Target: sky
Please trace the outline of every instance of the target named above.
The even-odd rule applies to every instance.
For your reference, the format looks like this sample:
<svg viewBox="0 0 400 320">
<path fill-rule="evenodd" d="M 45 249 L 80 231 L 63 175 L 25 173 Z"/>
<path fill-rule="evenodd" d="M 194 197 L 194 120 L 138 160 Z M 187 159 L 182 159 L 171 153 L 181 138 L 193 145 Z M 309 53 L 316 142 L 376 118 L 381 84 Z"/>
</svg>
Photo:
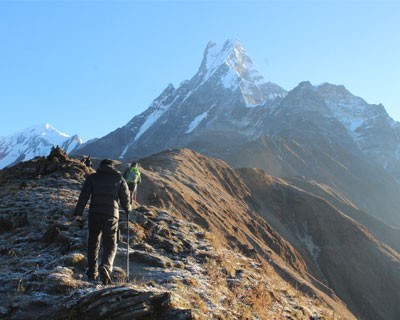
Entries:
<svg viewBox="0 0 400 320">
<path fill-rule="evenodd" d="M 47 123 L 70 135 L 77 134 L 85 141 L 103 136 L 127 123 L 135 116 L 146 110 L 153 100 L 171 83 L 176 87 L 183 81 L 192 77 L 198 70 L 208 41 L 222 43 L 229 39 L 238 39 L 265 79 L 290 90 L 303 81 L 310 81 L 314 86 L 326 82 L 343 85 L 351 92 L 372 104 L 382 103 L 391 117 L 400 122 L 400 1 L 332 0 L 230 1 L 226 0 L 204 1 L 82 1 L 74 0 L 66 1 L 0 0 L 0 136 L 5 136 L 36 124 Z"/>
</svg>

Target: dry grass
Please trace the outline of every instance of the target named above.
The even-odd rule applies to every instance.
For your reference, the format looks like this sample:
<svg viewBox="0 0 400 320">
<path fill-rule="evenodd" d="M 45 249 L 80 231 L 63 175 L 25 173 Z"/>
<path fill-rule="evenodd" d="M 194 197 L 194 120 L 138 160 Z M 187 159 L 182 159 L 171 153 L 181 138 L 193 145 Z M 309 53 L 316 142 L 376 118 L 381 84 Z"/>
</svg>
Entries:
<svg viewBox="0 0 400 320">
<path fill-rule="evenodd" d="M 226 245 L 224 241 L 221 239 L 225 239 L 224 238 L 222 235 L 221 236 L 217 230 L 211 230 L 213 231 L 205 232 L 204 235 L 204 239 L 208 241 L 217 252 L 223 249 L 225 249 Z"/>
<path fill-rule="evenodd" d="M 181 282 L 177 282 L 173 285 L 176 287 L 174 291 L 176 295 L 175 298 L 174 305 L 178 306 L 183 309 L 191 309 L 199 315 L 205 315 L 210 313 L 210 309 L 206 302 L 206 300 L 203 294 L 196 291 L 196 287 L 189 286 L 185 283 Z"/>
<path fill-rule="evenodd" d="M 81 281 L 74 278 L 74 273 L 71 269 L 63 267 L 57 267 L 48 275 L 46 279 L 48 283 L 47 290 L 51 293 L 64 293 L 62 294 L 70 293 L 73 289 L 77 289 L 82 285 Z"/>
<path fill-rule="evenodd" d="M 215 259 L 208 259 L 204 265 L 205 272 L 208 279 L 207 281 L 211 284 L 207 297 L 209 304 L 213 305 L 215 309 L 221 309 L 226 310 L 225 315 L 217 315 L 221 319 L 241 319 L 309 319 L 315 316 L 319 319 L 323 319 L 327 320 L 332 319 L 332 311 L 325 305 L 321 301 L 317 301 L 292 287 L 287 283 L 282 280 L 268 264 L 256 264 L 248 258 L 235 251 L 226 249 L 221 245 L 218 255 Z M 199 303 L 195 298 L 192 303 Z M 217 238 L 210 236 L 211 241 Z M 221 244 L 217 240 L 216 244 Z"/>
<path fill-rule="evenodd" d="M 85 256 L 83 254 L 79 253 L 73 253 L 68 256 L 67 256 L 65 260 L 65 264 L 70 267 L 75 268 L 82 271 L 83 270 L 85 270 L 87 262 L 87 260 Z"/>
</svg>

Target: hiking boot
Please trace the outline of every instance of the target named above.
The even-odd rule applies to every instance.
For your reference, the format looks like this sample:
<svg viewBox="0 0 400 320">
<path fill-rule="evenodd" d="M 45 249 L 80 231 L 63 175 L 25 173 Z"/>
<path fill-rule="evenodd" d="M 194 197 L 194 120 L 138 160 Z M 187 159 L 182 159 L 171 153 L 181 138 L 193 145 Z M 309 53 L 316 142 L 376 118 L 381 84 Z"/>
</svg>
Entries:
<svg viewBox="0 0 400 320">
<path fill-rule="evenodd" d="M 95 285 L 101 284 L 101 280 L 100 282 L 99 278 L 88 278 L 87 281 L 92 284 Z"/>
<path fill-rule="evenodd" d="M 107 285 L 112 283 L 111 277 L 109 272 L 104 266 L 100 266 L 99 271 L 100 280 L 101 280 L 104 285 Z"/>
<path fill-rule="evenodd" d="M 97 271 L 95 272 L 86 271 L 86 273 L 87 281 L 92 282 L 98 281 L 98 273 Z"/>
</svg>

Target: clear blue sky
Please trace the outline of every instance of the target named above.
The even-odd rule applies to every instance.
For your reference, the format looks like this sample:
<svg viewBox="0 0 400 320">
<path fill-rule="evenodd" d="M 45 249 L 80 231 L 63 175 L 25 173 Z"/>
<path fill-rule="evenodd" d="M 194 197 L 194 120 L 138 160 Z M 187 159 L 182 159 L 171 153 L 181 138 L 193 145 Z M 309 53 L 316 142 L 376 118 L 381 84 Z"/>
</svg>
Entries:
<svg viewBox="0 0 400 320">
<path fill-rule="evenodd" d="M 230 38 L 238 38 L 265 78 L 289 90 L 294 88 L 299 82 L 307 80 L 316 85 L 326 82 L 345 85 L 352 93 L 363 98 L 369 103 L 383 103 L 390 115 L 396 120 L 400 120 L 400 4 L 396 1 L 294 1 L 72 1 L 0 1 L 0 100 L 1 116 L 0 137 L 36 124 L 47 123 L 68 134 L 78 134 L 85 140 L 102 136 L 125 124 L 134 116 L 144 111 L 169 83 L 178 86 L 181 81 L 191 78 L 198 70 L 206 44 L 211 40 L 218 43 Z"/>
</svg>

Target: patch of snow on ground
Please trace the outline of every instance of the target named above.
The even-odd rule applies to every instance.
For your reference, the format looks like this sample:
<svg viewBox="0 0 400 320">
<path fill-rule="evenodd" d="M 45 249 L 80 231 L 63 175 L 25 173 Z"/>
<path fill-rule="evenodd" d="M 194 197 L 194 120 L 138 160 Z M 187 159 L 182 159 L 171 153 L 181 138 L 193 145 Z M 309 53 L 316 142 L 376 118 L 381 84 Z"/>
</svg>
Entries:
<svg viewBox="0 0 400 320">
<path fill-rule="evenodd" d="M 150 108 L 155 108 L 155 111 L 154 111 L 149 115 L 146 118 L 140 127 L 140 128 L 134 139 L 126 145 L 121 154 L 119 157 L 121 159 L 123 158 L 130 147 L 158 120 L 169 108 L 177 99 L 179 96 L 178 94 L 172 102 L 166 105 L 163 105 L 164 99 L 160 101 L 153 104 Z"/>
<path fill-rule="evenodd" d="M 208 111 L 199 115 L 193 120 L 189 126 L 187 131 L 184 133 L 190 133 L 205 119 L 208 115 Z"/>
<path fill-rule="evenodd" d="M 309 234 L 308 231 L 308 227 L 306 221 L 304 224 L 304 235 L 299 235 L 300 240 L 304 243 L 313 260 L 316 261 L 318 257 L 320 252 L 320 248 L 313 242 L 312 238 Z"/>
<path fill-rule="evenodd" d="M 159 109 L 154 112 L 147 117 L 144 123 L 143 123 L 135 137 L 134 141 L 137 141 L 141 136 L 141 135 L 149 129 L 165 112 L 167 110 L 163 109 Z"/>
</svg>

